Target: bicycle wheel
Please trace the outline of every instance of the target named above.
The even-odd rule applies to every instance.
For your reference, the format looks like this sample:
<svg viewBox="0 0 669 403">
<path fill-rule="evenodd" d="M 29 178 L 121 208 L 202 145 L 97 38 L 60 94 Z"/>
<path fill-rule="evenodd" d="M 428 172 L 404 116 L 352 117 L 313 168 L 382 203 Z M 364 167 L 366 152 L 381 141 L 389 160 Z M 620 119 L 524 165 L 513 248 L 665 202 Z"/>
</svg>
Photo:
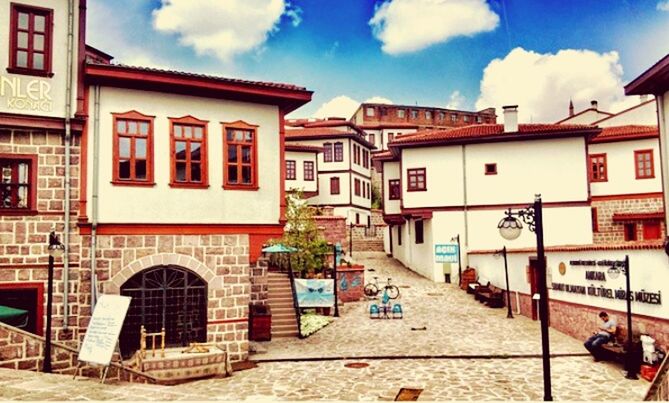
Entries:
<svg viewBox="0 0 669 403">
<path fill-rule="evenodd" d="M 400 291 L 398 287 L 394 285 L 388 285 L 387 287 L 386 285 L 387 292 L 390 299 L 397 299 L 400 295 Z"/>
<path fill-rule="evenodd" d="M 377 286 L 376 285 L 372 283 L 368 283 L 364 288 L 364 292 L 365 296 L 370 297 L 374 297 L 378 294 L 379 290 Z"/>
</svg>

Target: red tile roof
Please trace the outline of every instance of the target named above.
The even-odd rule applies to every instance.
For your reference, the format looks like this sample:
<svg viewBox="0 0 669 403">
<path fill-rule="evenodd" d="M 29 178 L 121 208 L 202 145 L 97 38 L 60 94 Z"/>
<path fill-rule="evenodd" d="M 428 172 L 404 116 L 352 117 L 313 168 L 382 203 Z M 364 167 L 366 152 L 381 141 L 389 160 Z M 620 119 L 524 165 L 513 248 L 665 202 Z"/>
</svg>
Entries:
<svg viewBox="0 0 669 403">
<path fill-rule="evenodd" d="M 603 114 L 609 115 L 609 117 L 614 116 L 614 114 L 600 110 L 591 107 L 583 110 L 573 115 L 567 117 L 556 122 L 554 123 L 556 124 L 560 124 L 569 120 L 573 118 L 581 115 L 589 111 L 594 111 L 598 113 Z"/>
<path fill-rule="evenodd" d="M 623 110 L 605 118 L 599 120 L 592 123 L 590 124 L 594 126 L 597 125 L 601 122 L 614 118 L 620 115 L 635 109 L 639 108 L 648 104 L 651 103 L 655 102 L 655 99 L 651 99 L 644 102 L 642 102 L 636 105 L 629 108 Z"/>
<path fill-rule="evenodd" d="M 375 149 L 377 147 L 370 143 L 362 136 L 359 133 L 351 131 L 347 131 L 325 127 L 326 128 L 287 128 L 285 131 L 285 136 L 287 141 L 296 140 L 329 139 L 344 138 L 351 138 L 371 149 Z"/>
<path fill-rule="evenodd" d="M 549 246 L 545 247 L 545 252 L 569 252 L 588 251 L 621 250 L 646 250 L 663 249 L 664 245 L 664 240 L 655 240 L 651 241 L 643 240 L 645 241 L 632 242 L 628 242 L 617 244 L 596 244 L 574 245 L 569 245 Z M 535 253 L 537 248 L 517 248 L 515 249 L 507 249 L 507 253 Z M 482 255 L 498 253 L 498 250 L 473 250 L 468 252 L 468 254 Z"/>
<path fill-rule="evenodd" d="M 388 161 L 393 160 L 396 158 L 390 150 L 383 150 L 385 151 L 376 152 L 372 154 L 372 158 L 375 160 Z"/>
<path fill-rule="evenodd" d="M 647 220 L 664 219 L 664 211 L 655 211 L 653 212 L 645 212 L 623 213 L 614 213 L 612 219 L 614 221 L 628 221 L 643 220 Z"/>
<path fill-rule="evenodd" d="M 365 129 L 375 129 L 398 128 L 405 128 L 409 129 L 414 128 L 418 128 L 419 126 L 415 124 L 400 122 L 395 123 L 389 122 L 381 122 L 377 123 L 359 125 L 360 128 Z"/>
<path fill-rule="evenodd" d="M 388 145 L 392 147 L 413 144 L 449 143 L 450 142 L 462 143 L 463 141 L 490 140 L 516 140 L 535 135 L 541 138 L 549 138 L 555 136 L 574 134 L 594 134 L 601 130 L 588 125 L 531 124 L 520 124 L 517 132 L 504 133 L 504 125 L 500 124 L 482 124 L 449 129 L 423 130 L 415 133 L 407 134 L 397 137 Z"/>
<path fill-rule="evenodd" d="M 303 152 L 311 152 L 316 153 L 323 152 L 323 147 L 294 143 L 286 143 L 284 147 L 286 151 Z"/>
<path fill-rule="evenodd" d="M 637 125 L 627 125 L 621 126 L 604 127 L 598 135 L 591 139 L 590 143 L 601 143 L 615 141 L 634 139 L 651 138 L 659 137 L 659 131 L 657 126 Z"/>
</svg>

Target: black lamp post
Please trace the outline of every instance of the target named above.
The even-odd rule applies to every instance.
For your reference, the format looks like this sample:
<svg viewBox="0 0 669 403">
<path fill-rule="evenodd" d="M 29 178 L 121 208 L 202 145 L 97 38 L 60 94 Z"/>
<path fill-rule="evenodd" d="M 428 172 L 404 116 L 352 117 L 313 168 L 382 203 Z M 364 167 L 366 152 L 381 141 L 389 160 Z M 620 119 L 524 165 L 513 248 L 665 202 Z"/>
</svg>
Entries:
<svg viewBox="0 0 669 403">
<path fill-rule="evenodd" d="M 461 280 L 462 269 L 461 262 L 461 257 L 460 242 L 460 238 L 459 233 L 458 235 L 452 238 L 451 237 L 451 241 L 457 241 L 458 249 L 458 284 L 460 288 L 462 283 Z"/>
<path fill-rule="evenodd" d="M 44 357 L 42 371 L 49 374 L 52 370 L 51 359 L 52 308 L 53 292 L 54 262 L 56 257 L 62 256 L 65 250 L 65 246 L 60 242 L 58 237 L 55 232 L 55 228 L 52 229 L 49 235 L 49 243 L 48 250 L 49 254 L 48 275 L 47 308 L 46 327 L 45 338 Z"/>
<path fill-rule="evenodd" d="M 505 245 L 500 251 L 496 252 L 496 255 L 502 254 L 504 261 L 505 276 L 506 282 L 506 289 L 507 309 L 507 318 L 513 318 L 511 306 L 510 296 L 509 279 L 508 274 L 507 251 Z"/>
<path fill-rule="evenodd" d="M 338 287 L 337 270 L 338 244 L 333 244 L 333 270 L 334 292 L 334 317 L 339 317 L 338 302 Z"/>
<path fill-rule="evenodd" d="M 638 379 L 636 368 L 634 361 L 633 340 L 632 324 L 630 280 L 630 270 L 629 257 L 627 254 L 624 260 L 615 262 L 615 265 L 608 271 L 612 278 L 616 278 L 620 270 L 626 277 L 626 304 L 627 334 L 627 341 L 625 362 L 626 376 L 627 379 Z M 622 266 L 622 270 L 617 267 Z"/>
<path fill-rule="evenodd" d="M 543 231 L 542 204 L 541 195 L 535 195 L 535 199 L 534 203 L 526 208 L 515 211 L 508 209 L 505 213 L 506 216 L 499 222 L 498 228 L 502 237 L 508 240 L 513 240 L 518 238 L 522 230 L 522 224 L 519 218 L 527 225 L 530 231 L 534 232 L 536 236 L 539 280 L 539 303 L 542 345 L 543 374 L 544 386 L 544 401 L 552 401 L 549 343 L 548 322 L 548 295 L 546 281 L 546 270 Z"/>
</svg>

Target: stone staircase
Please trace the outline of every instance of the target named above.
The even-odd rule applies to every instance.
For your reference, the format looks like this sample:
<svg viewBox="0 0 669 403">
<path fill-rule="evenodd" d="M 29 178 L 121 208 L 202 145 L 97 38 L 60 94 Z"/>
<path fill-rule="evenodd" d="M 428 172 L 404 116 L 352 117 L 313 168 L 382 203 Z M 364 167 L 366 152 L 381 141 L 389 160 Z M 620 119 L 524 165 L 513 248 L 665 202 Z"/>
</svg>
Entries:
<svg viewBox="0 0 669 403">
<path fill-rule="evenodd" d="M 270 307 L 272 316 L 272 325 L 271 332 L 272 338 L 287 337 L 298 337 L 298 331 L 295 312 L 293 305 L 292 291 L 288 274 L 284 273 L 270 272 L 268 275 L 268 303 Z"/>
</svg>

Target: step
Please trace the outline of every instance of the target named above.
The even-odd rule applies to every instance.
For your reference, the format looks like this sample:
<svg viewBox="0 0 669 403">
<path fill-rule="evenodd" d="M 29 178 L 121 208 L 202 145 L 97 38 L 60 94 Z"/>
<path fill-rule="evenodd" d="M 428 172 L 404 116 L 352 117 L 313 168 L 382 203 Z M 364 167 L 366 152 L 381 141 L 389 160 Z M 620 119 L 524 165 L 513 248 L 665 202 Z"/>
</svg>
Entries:
<svg viewBox="0 0 669 403">
<path fill-rule="evenodd" d="M 277 291 L 283 291 L 292 292 L 292 289 L 289 284 L 285 285 L 279 285 L 269 284 L 268 286 L 268 290 L 272 291 L 276 290 Z"/>
<path fill-rule="evenodd" d="M 269 296 L 268 301 L 270 304 L 275 303 L 283 303 L 288 302 L 292 303 L 293 300 L 292 295 L 287 295 L 289 296 L 275 297 L 270 297 Z"/>
<path fill-rule="evenodd" d="M 272 317 L 277 316 L 281 317 L 282 316 L 290 315 L 295 316 L 295 311 L 293 307 L 288 308 L 284 308 L 280 307 L 281 308 L 275 308 L 270 306 Z"/>
<path fill-rule="evenodd" d="M 287 308 L 294 309 L 293 302 L 291 301 L 287 301 L 289 302 L 280 302 L 276 303 L 270 302 L 270 309 L 275 310 L 273 309 L 282 308 Z"/>
<path fill-rule="evenodd" d="M 296 331 L 290 331 L 288 332 L 276 332 L 278 333 L 272 332 L 271 334 L 272 338 L 283 338 L 294 337 L 298 337 L 298 332 Z"/>
<path fill-rule="evenodd" d="M 293 331 L 297 332 L 297 327 L 296 322 L 292 324 L 276 325 L 276 327 L 273 323 L 272 328 L 272 333 L 276 332 Z"/>
<path fill-rule="evenodd" d="M 277 295 L 285 295 L 292 296 L 292 292 L 290 289 L 282 290 L 269 289 L 268 292 L 271 296 L 272 294 Z"/>
</svg>

